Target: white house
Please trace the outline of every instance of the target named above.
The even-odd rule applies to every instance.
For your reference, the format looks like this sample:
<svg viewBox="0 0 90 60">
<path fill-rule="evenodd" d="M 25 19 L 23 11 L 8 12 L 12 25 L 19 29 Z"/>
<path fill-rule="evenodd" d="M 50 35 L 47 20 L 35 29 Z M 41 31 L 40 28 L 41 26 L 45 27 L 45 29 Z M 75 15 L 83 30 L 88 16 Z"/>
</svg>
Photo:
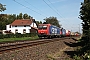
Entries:
<svg viewBox="0 0 90 60">
<path fill-rule="evenodd" d="M 15 34 L 15 33 L 19 33 L 23 34 L 27 33 L 36 32 L 37 30 L 37 26 L 35 22 L 34 21 L 33 23 L 34 19 L 26 19 L 22 20 L 16 20 L 12 23 L 8 25 L 6 25 L 6 30 L 9 31 L 10 31 Z"/>
</svg>

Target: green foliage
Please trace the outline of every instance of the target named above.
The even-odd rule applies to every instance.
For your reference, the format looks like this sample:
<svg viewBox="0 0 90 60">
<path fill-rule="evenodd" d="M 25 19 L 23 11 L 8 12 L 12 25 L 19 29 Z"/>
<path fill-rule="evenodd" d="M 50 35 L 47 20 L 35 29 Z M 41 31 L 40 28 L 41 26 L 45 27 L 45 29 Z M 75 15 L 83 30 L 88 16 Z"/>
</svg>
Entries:
<svg viewBox="0 0 90 60">
<path fill-rule="evenodd" d="M 30 33 L 31 38 L 32 37 L 37 36 L 37 33 Z"/>
<path fill-rule="evenodd" d="M 90 2 L 90 0 L 84 0 L 84 3 L 86 3 Z"/>
<path fill-rule="evenodd" d="M 17 15 L 17 19 L 31 19 L 32 17 L 25 13 L 26 14 L 19 13 L 21 14 Z"/>
<path fill-rule="evenodd" d="M 8 38 L 12 37 L 12 34 L 8 34 L 4 35 L 4 38 Z"/>
<path fill-rule="evenodd" d="M 27 15 L 29 14 L 24 14 L 23 17 L 23 19 L 30 19 L 32 17 Z"/>
<path fill-rule="evenodd" d="M 10 14 L 12 15 L 7 15 L 7 20 L 10 21 L 6 24 L 9 24 L 13 22 L 17 17 L 16 18 L 16 14 Z"/>
<path fill-rule="evenodd" d="M 14 20 L 19 19 L 30 19 L 32 17 L 26 14 L 23 15 L 21 12 L 19 15 L 13 14 L 7 15 L 9 14 L 0 14 L 0 30 L 6 30 L 6 25 L 11 24 Z"/>
<path fill-rule="evenodd" d="M 90 28 L 90 2 L 86 3 L 82 3 L 81 5 L 83 6 L 79 9 L 81 9 L 80 14 L 80 19 L 81 19 L 83 23 L 82 22 L 83 32 L 83 36 L 85 36 L 89 37 L 90 35 L 89 36 Z"/>
<path fill-rule="evenodd" d="M 60 27 L 62 26 L 60 25 L 59 22 L 56 17 L 51 17 L 43 19 L 46 21 L 44 22 L 50 24 Z"/>
<path fill-rule="evenodd" d="M 80 55 L 81 54 L 77 55 L 76 55 L 72 58 L 75 60 L 90 60 L 90 51 L 88 52 L 84 52 L 84 54 Z"/>
<path fill-rule="evenodd" d="M 4 14 L 0 14 L 0 30 L 5 30 L 6 29 L 6 25 L 11 24 L 14 20 L 15 18 L 16 20 L 15 14 L 11 15 Z"/>
<path fill-rule="evenodd" d="M 21 13 L 19 14 L 17 19 L 23 19 L 22 15 L 24 14 Z"/>
<path fill-rule="evenodd" d="M 4 11 L 5 9 L 6 11 L 6 7 L 5 6 L 7 5 L 2 5 L 0 2 L 0 12 Z"/>
<path fill-rule="evenodd" d="M 33 36 L 35 37 L 27 37 L 15 38 L 6 38 L 0 39 L 0 42 L 11 42 L 18 41 L 22 41 L 25 40 L 23 41 L 28 40 L 33 40 L 38 39 L 38 36 Z"/>
<path fill-rule="evenodd" d="M 4 37 L 4 35 L 2 34 L 0 34 L 0 39 L 3 39 Z"/>
<path fill-rule="evenodd" d="M 18 38 L 22 37 L 21 33 L 17 33 L 15 34 L 16 38 Z"/>
<path fill-rule="evenodd" d="M 90 60 L 90 53 L 89 49 L 86 53 L 85 52 L 83 56 L 84 60 L 88 59 L 86 60 Z"/>
<path fill-rule="evenodd" d="M 84 0 L 84 3 L 81 3 L 82 7 L 81 5 L 80 12 L 80 19 L 82 20 L 83 34 L 82 38 L 81 39 L 81 44 L 82 42 L 81 46 L 82 48 L 77 51 L 78 53 L 78 54 L 74 56 L 75 60 L 79 60 L 77 59 L 84 60 L 90 60 L 90 0 Z"/>
<path fill-rule="evenodd" d="M 7 38 L 15 38 L 28 37 L 33 37 L 38 35 L 35 33 L 27 33 L 25 34 L 17 33 L 15 34 L 5 34 L 7 35 L 0 34 L 0 39 Z"/>
<path fill-rule="evenodd" d="M 82 59 L 78 56 L 76 54 L 73 58 L 76 60 L 80 60 Z"/>
<path fill-rule="evenodd" d="M 40 24 L 42 24 L 42 21 L 36 21 L 37 26 Z"/>
</svg>

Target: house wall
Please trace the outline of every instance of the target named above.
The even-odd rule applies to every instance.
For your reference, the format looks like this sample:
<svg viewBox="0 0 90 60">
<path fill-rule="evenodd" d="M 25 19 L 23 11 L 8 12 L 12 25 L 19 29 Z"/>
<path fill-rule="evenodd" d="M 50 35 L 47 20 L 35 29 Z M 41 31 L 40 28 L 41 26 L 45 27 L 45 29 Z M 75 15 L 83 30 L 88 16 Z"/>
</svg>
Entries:
<svg viewBox="0 0 90 60">
<path fill-rule="evenodd" d="M 38 28 L 36 27 L 38 26 L 34 23 L 33 23 L 29 26 L 34 27 Z"/>
<path fill-rule="evenodd" d="M 6 30 L 10 30 L 11 32 L 15 34 L 16 32 L 16 30 L 18 30 L 17 33 L 25 34 L 24 33 L 23 29 L 24 30 L 26 30 L 25 33 L 30 33 L 31 26 L 32 27 L 36 27 L 38 26 L 34 23 L 33 23 L 29 26 L 16 26 L 6 25 Z"/>
<path fill-rule="evenodd" d="M 25 26 L 20 26 L 14 27 L 16 26 L 11 26 L 11 27 L 10 29 L 10 25 L 7 25 L 6 29 L 8 30 L 12 30 L 10 31 L 15 34 L 17 29 L 17 33 L 19 33 L 23 34 L 23 30 L 25 29 L 26 31 L 24 32 L 29 33 L 30 33 L 30 31 L 31 27 L 29 26 L 23 27 Z"/>
</svg>

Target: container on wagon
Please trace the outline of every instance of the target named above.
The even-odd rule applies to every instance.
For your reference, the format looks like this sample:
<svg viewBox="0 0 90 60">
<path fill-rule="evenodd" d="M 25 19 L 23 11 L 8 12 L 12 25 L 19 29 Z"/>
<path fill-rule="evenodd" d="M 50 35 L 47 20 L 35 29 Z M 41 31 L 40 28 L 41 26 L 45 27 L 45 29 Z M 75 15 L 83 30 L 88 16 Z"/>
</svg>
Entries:
<svg viewBox="0 0 90 60">
<path fill-rule="evenodd" d="M 65 37 L 66 33 L 66 30 L 62 28 L 61 31 L 61 36 L 64 37 Z"/>
<path fill-rule="evenodd" d="M 68 36 L 69 37 L 71 33 L 69 30 L 66 30 L 66 36 Z"/>
</svg>

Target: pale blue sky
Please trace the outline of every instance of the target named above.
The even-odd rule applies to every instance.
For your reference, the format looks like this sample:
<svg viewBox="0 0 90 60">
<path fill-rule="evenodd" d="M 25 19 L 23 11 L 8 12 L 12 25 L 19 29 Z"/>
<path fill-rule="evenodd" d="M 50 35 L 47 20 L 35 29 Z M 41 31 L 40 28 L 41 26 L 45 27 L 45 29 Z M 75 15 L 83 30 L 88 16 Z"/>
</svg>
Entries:
<svg viewBox="0 0 90 60">
<path fill-rule="evenodd" d="M 83 2 L 83 0 L 0 0 L 0 3 L 5 4 L 7 9 L 6 11 L 0 13 L 5 14 L 15 14 L 24 13 L 22 14 L 26 13 L 31 16 L 37 21 L 43 21 L 44 22 L 43 18 L 44 20 L 44 18 L 52 16 L 57 17 L 57 19 L 61 22 L 59 22 L 62 26 L 64 28 L 68 30 L 77 31 L 79 31 L 79 24 L 80 26 L 80 31 L 82 29 L 81 26 L 81 20 L 77 17 L 79 17 L 79 13 L 81 5 L 81 2 Z M 20 5 L 21 3 L 23 5 Z M 18 4 L 19 2 L 20 4 Z M 15 2 L 16 1 L 18 2 Z"/>
</svg>

